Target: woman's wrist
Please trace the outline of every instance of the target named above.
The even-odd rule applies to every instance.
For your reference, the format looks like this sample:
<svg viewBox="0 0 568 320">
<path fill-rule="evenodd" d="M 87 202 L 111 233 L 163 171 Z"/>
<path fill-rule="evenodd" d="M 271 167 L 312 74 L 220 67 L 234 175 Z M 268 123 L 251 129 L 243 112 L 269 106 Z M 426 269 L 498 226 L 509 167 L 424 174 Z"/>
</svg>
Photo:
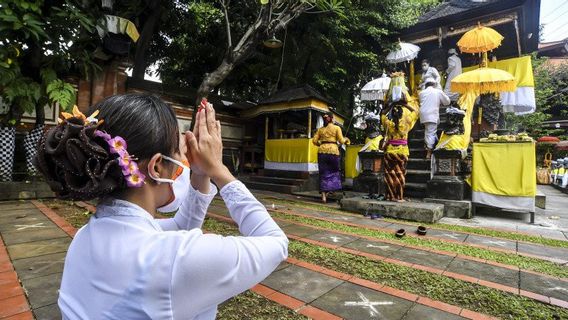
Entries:
<svg viewBox="0 0 568 320">
<path fill-rule="evenodd" d="M 191 184 L 194 189 L 204 194 L 208 194 L 210 191 L 210 178 L 207 176 L 203 174 L 193 172 L 191 178 Z"/>
<path fill-rule="evenodd" d="M 211 178 L 220 190 L 221 189 L 227 184 L 231 182 L 236 180 L 236 178 L 232 175 L 230 171 L 227 167 L 223 165 L 223 166 L 220 167 L 212 171 Z"/>
</svg>

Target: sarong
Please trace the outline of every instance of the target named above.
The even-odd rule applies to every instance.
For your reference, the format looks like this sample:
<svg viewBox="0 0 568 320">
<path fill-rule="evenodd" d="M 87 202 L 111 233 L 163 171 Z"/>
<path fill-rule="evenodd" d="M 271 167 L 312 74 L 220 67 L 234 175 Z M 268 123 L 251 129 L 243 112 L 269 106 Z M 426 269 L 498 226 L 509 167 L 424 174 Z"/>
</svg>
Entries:
<svg viewBox="0 0 568 320">
<path fill-rule="evenodd" d="M 389 153 L 385 153 L 385 183 L 387 187 L 387 192 L 386 196 L 387 200 L 395 201 L 398 200 L 403 200 L 403 195 L 405 183 L 406 168 L 408 159 L 405 155 Z"/>
<path fill-rule="evenodd" d="M 321 192 L 328 192 L 341 190 L 342 188 L 340 172 L 340 156 L 338 155 L 318 153 L 318 165 L 319 169 L 320 189 Z"/>
</svg>

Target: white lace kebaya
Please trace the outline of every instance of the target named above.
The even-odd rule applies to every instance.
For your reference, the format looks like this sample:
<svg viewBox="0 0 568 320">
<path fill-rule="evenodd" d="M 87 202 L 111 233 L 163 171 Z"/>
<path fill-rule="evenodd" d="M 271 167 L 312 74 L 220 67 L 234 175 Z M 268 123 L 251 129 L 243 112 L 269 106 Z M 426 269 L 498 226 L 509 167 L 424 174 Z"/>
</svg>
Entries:
<svg viewBox="0 0 568 320">
<path fill-rule="evenodd" d="M 243 237 L 224 237 L 212 234 L 203 234 L 201 228 L 208 207 L 218 190 L 212 184 L 210 194 L 203 194 L 192 188 L 188 197 L 172 219 L 155 219 L 147 212 L 135 204 L 121 200 L 107 199 L 97 206 L 97 212 L 85 226 L 76 234 L 67 253 L 58 303 L 64 319 L 215 319 L 218 304 L 250 288 L 268 276 L 287 256 L 288 239 L 264 208 L 240 181 L 233 181 L 225 186 L 220 192 Z"/>
</svg>

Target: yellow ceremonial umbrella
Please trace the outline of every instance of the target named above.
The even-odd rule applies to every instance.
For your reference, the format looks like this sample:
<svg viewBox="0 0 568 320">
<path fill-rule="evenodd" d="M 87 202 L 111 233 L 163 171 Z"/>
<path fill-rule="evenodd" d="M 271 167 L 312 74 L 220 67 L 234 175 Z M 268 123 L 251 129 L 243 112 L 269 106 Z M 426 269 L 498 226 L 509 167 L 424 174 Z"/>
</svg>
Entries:
<svg viewBox="0 0 568 320">
<path fill-rule="evenodd" d="M 451 82 L 451 91 L 463 94 L 469 91 L 479 94 L 490 93 L 495 93 L 507 91 L 516 91 L 516 80 L 512 74 L 503 70 L 483 67 L 467 72 L 463 73 L 455 77 Z"/>
<path fill-rule="evenodd" d="M 470 53 L 480 53 L 490 51 L 500 46 L 504 37 L 496 31 L 489 27 L 485 27 L 480 24 L 478 26 L 464 34 L 457 43 L 458 47 L 459 47 L 461 52 Z"/>
</svg>

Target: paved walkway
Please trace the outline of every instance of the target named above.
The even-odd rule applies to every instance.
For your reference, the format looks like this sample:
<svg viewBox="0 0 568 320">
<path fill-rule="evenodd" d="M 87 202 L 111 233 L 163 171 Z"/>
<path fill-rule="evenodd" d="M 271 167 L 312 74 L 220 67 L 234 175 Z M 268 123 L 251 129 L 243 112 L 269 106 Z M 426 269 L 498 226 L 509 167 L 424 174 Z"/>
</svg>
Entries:
<svg viewBox="0 0 568 320">
<path fill-rule="evenodd" d="M 462 232 L 442 230 L 443 229 L 430 229 L 426 238 L 430 238 L 434 239 L 461 243 L 476 247 L 489 248 L 506 252 L 516 253 L 527 256 L 534 257 L 564 264 L 568 263 L 568 248 L 551 247 L 538 244 L 492 237 L 483 236 Z M 390 232 L 400 229 L 406 229 L 408 235 L 413 236 L 412 230 L 417 229 L 414 225 L 402 223 L 393 223 L 380 220 L 382 219 L 373 220 L 358 214 L 353 214 L 333 212 L 311 209 L 297 205 L 274 205 L 270 197 L 261 197 L 260 200 L 266 205 L 268 210 L 301 215 L 328 220 L 342 221 L 343 223 L 365 227 L 369 227 Z"/>
<path fill-rule="evenodd" d="M 568 279 L 562 279 L 496 263 L 481 260 L 464 256 L 421 248 L 398 244 L 393 241 L 379 241 L 375 239 L 360 237 L 352 234 L 336 232 L 282 220 L 277 220 L 288 236 L 298 240 L 322 246 L 327 246 L 351 253 L 355 253 L 379 260 L 410 267 L 474 283 L 540 300 L 546 303 L 551 303 L 562 306 L 568 306 Z M 211 212 L 228 218 L 228 210 L 222 206 L 214 205 L 210 208 Z"/>
<path fill-rule="evenodd" d="M 76 230 L 45 206 L 37 202 L 0 202 L 0 265 L 0 319 L 60 319 L 60 314 L 56 303 L 66 250 Z M 374 318 L 397 319 L 482 319 L 488 317 L 474 312 L 348 275 L 291 258 L 252 290 L 295 311 L 315 319 L 365 319 Z M 568 281 L 496 264 L 491 264 L 454 255 L 346 234 L 278 220 L 290 238 L 309 243 L 367 257 L 373 259 L 398 264 L 463 280 L 522 295 L 548 303 L 568 307 Z M 340 215 L 312 210 L 309 214 L 304 209 L 304 213 L 349 224 L 359 218 L 369 226 L 371 220 L 350 215 Z M 227 212 L 225 206 L 213 205 L 211 211 L 226 219 Z"/>
<path fill-rule="evenodd" d="M 5 264 L 4 272 L 0 274 L 0 279 L 13 274 L 15 269 L 17 278 L 0 287 L 0 318 L 19 319 L 33 319 L 31 311 L 36 319 L 60 319 L 61 317 L 56 303 L 65 255 L 67 248 L 71 241 L 71 236 L 54 223 L 35 206 L 30 202 L 1 202 L 0 207 L 0 233 L 10 258 Z M 8 287 L 12 288 L 21 287 L 18 278 L 26 292 L 15 289 L 7 297 Z"/>
<path fill-rule="evenodd" d="M 504 211 L 487 208 L 482 208 L 478 209 L 477 215 L 471 219 L 460 219 L 443 217 L 440 221 L 442 223 L 478 227 L 489 227 L 512 231 L 516 231 L 538 235 L 548 238 L 562 240 L 568 240 L 568 199 L 568 195 L 557 190 L 551 186 L 539 185 L 538 190 L 546 196 L 546 209 L 537 208 L 535 216 L 535 224 L 528 223 L 529 219 L 527 214 L 514 212 Z"/>
</svg>

